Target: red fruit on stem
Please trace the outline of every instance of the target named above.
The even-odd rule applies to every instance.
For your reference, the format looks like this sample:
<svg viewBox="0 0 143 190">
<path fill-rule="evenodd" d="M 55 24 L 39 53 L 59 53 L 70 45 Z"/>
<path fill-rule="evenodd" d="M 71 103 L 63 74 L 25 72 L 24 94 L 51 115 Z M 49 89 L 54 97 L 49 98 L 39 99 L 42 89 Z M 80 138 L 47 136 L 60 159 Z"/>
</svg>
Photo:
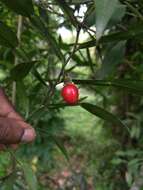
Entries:
<svg viewBox="0 0 143 190">
<path fill-rule="evenodd" d="M 78 102 L 79 92 L 79 91 L 76 85 L 72 83 L 67 83 L 62 89 L 61 94 L 65 102 L 69 104 L 76 104 Z"/>
</svg>

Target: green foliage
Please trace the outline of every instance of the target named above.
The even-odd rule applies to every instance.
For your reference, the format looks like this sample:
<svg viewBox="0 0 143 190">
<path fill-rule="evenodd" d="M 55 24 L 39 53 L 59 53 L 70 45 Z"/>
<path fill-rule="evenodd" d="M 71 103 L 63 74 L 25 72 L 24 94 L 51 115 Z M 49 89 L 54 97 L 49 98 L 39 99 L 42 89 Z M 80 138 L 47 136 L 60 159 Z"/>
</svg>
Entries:
<svg viewBox="0 0 143 190">
<path fill-rule="evenodd" d="M 6 25 L 2 22 L 0 22 L 0 44 L 7 47 L 14 48 L 18 45 L 18 41 L 16 36 L 15 34 L 11 29 L 11 28 Z"/>
<path fill-rule="evenodd" d="M 10 76 L 12 79 L 17 81 L 23 79 L 30 71 L 33 66 L 37 61 L 35 61 L 31 62 L 21 63 L 12 68 L 12 70 L 10 72 Z"/>
<path fill-rule="evenodd" d="M 32 168 L 30 168 L 29 164 L 23 162 L 22 164 L 22 168 L 24 172 L 25 179 L 30 190 L 37 190 L 38 189 L 37 180 L 35 175 L 32 170 Z"/>
<path fill-rule="evenodd" d="M 110 24 L 112 26 L 118 22 L 123 16 L 125 12 L 124 6 L 120 4 L 118 0 L 110 0 L 112 1 L 104 0 L 95 0 L 96 12 L 96 37 L 98 41 L 101 37 L 105 29 L 107 28 L 108 24 Z"/>
<path fill-rule="evenodd" d="M 88 111 L 93 114 L 96 115 L 101 118 L 105 120 L 114 124 L 115 125 L 125 128 L 125 126 L 118 117 L 115 116 L 101 108 L 95 105 L 94 105 L 87 103 L 81 103 L 81 106 Z"/>
<path fill-rule="evenodd" d="M 33 14 L 34 14 L 34 9 L 32 3 L 32 1 L 30 0 L 22 0 L 24 1 L 16 0 L 9 1 L 7 0 L 1 0 L 4 4 L 14 11 L 18 14 L 20 14 L 24 16 L 29 16 Z"/>
<path fill-rule="evenodd" d="M 4 76 L 2 83 L 7 89 L 8 94 L 11 94 L 11 84 L 16 80 L 16 108 L 35 128 L 37 132 L 37 140 L 31 145 L 25 145 L 13 156 L 16 163 L 13 171 L 9 174 L 12 164 L 8 162 L 10 156 L 0 158 L 0 173 L 2 185 L 4 189 L 36 189 L 40 190 L 49 189 L 76 189 L 81 188 L 103 190 L 108 188 L 108 190 L 126 190 L 133 187 L 137 184 L 138 189 L 142 187 L 143 183 L 138 183 L 137 179 L 142 178 L 142 146 L 143 140 L 142 136 L 143 132 L 142 127 L 142 110 L 143 80 L 142 63 L 143 57 L 142 53 L 143 47 L 142 39 L 143 33 L 143 17 L 142 13 L 143 5 L 142 1 L 96 0 L 64 0 L 47 1 L 15 0 L 7 1 L 1 0 L 0 45 L 0 57 L 1 69 L 0 74 Z M 59 89 L 59 84 L 67 80 L 69 78 L 80 87 L 80 100 L 78 104 L 73 106 L 65 104 L 62 100 Z M 66 166 L 71 173 L 69 177 L 65 178 L 68 182 L 61 187 L 57 186 L 59 170 L 64 170 Z M 15 36 L 18 31 L 17 23 L 21 22 L 17 19 L 17 15 L 22 15 L 22 21 L 19 37 Z M 20 167 L 19 160 L 27 160 L 25 161 Z M 65 35 L 61 31 L 69 31 Z M 94 115 L 99 117 L 98 120 Z M 56 184 L 54 180 L 56 177 Z"/>
</svg>

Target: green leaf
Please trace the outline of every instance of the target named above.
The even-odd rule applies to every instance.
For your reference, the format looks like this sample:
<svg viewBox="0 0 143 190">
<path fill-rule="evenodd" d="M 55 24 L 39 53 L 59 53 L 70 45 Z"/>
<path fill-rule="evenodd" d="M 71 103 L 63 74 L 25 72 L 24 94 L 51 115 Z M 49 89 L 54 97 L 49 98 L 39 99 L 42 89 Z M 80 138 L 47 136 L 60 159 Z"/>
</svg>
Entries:
<svg viewBox="0 0 143 190">
<path fill-rule="evenodd" d="M 36 177 L 30 165 L 25 162 L 23 163 L 22 164 L 22 168 L 24 172 L 24 176 L 27 184 L 29 188 L 29 190 L 37 190 L 38 189 L 38 185 Z"/>
<path fill-rule="evenodd" d="M 78 45 L 78 49 L 82 49 L 94 47 L 96 46 L 96 39 L 82 43 L 79 43 Z"/>
<path fill-rule="evenodd" d="M 119 165 L 125 163 L 126 163 L 126 161 L 122 159 L 119 158 L 115 158 L 110 162 L 114 165 Z"/>
<path fill-rule="evenodd" d="M 69 160 L 69 158 L 66 148 L 65 148 L 63 143 L 56 138 L 57 137 L 52 136 L 52 139 L 60 150 L 63 154 L 67 160 L 68 162 Z"/>
<path fill-rule="evenodd" d="M 143 37 L 143 22 L 139 22 L 139 23 L 132 24 L 132 25 L 128 27 L 126 31 L 116 32 L 103 36 L 100 40 L 100 43 L 103 43 L 114 42 L 126 40 L 134 38 L 135 39 L 142 39 Z"/>
<path fill-rule="evenodd" d="M 47 84 L 42 77 L 39 72 L 35 69 L 33 71 L 34 76 L 37 78 L 40 83 L 47 87 L 48 85 Z"/>
<path fill-rule="evenodd" d="M 96 6 L 93 5 L 89 6 L 85 15 L 85 17 L 83 23 L 87 25 L 88 27 L 92 27 L 90 26 L 95 25 L 95 7 Z"/>
<path fill-rule="evenodd" d="M 82 108 L 83 108 L 94 115 L 96 115 L 98 117 L 102 118 L 102 119 L 112 123 L 112 124 L 120 126 L 126 128 L 126 127 L 119 118 L 114 115 L 111 113 L 107 111 L 102 108 L 99 107 L 95 105 L 93 105 L 89 103 L 82 103 L 80 104 Z"/>
<path fill-rule="evenodd" d="M 118 0 L 95 0 L 96 12 L 96 36 L 98 41 L 101 37 L 103 33 L 106 28 L 107 25 L 116 9 L 118 4 Z"/>
<path fill-rule="evenodd" d="M 73 61 L 74 60 L 78 66 L 85 66 L 89 65 L 88 61 L 87 60 L 83 60 L 77 55 L 75 53 L 72 57 Z"/>
<path fill-rule="evenodd" d="M 121 20 L 125 14 L 126 12 L 126 6 L 122 4 L 119 2 L 118 2 L 117 6 L 108 24 L 108 27 L 111 27 L 116 24 L 120 21 L 121 21 Z"/>
<path fill-rule="evenodd" d="M 22 15 L 23 16 L 28 16 L 28 17 L 33 14 L 34 14 L 34 10 L 32 2 L 32 0 L 0 0 L 2 2 L 9 8 L 18 14 Z"/>
<path fill-rule="evenodd" d="M 16 35 L 11 29 L 11 28 L 6 25 L 2 22 L 0 20 L 0 43 L 2 46 L 11 47 L 9 48 L 14 48 L 18 45 L 18 41 Z"/>
<path fill-rule="evenodd" d="M 69 4 L 73 5 L 73 4 L 77 5 L 75 4 L 83 4 L 87 3 L 87 0 L 71 0 L 73 1 L 69 1 Z"/>
<path fill-rule="evenodd" d="M 143 38 L 143 24 L 141 21 L 140 23 L 136 23 L 131 26 L 128 27 L 126 31 L 124 31 L 114 32 L 110 34 L 102 36 L 99 41 L 101 43 L 108 43 L 122 41 L 132 39 L 137 39 L 142 40 Z M 95 47 L 96 43 L 96 39 L 82 43 L 78 44 L 78 49 L 82 49 L 86 48 Z"/>
<path fill-rule="evenodd" d="M 77 84 L 89 85 L 104 86 L 109 86 L 123 89 L 127 91 L 128 92 L 133 93 L 139 95 L 143 95 L 143 80 L 139 80 L 125 79 L 107 80 L 81 80 L 73 79 L 73 83 L 74 82 Z"/>
<path fill-rule="evenodd" d="M 37 61 L 33 61 L 29 62 L 21 63 L 17 65 L 13 68 L 12 69 L 10 72 L 10 76 L 12 79 L 18 81 L 16 80 L 20 80 L 24 78 L 29 73 L 31 69 Z"/>
<path fill-rule="evenodd" d="M 102 79 L 106 77 L 113 72 L 113 70 L 117 69 L 117 64 L 118 66 L 121 62 L 122 63 L 124 56 L 125 51 L 125 47 L 126 41 L 122 41 L 115 44 L 111 44 L 106 48 L 104 57 L 103 62 L 100 69 L 97 71 L 96 76 L 101 79 Z"/>
</svg>

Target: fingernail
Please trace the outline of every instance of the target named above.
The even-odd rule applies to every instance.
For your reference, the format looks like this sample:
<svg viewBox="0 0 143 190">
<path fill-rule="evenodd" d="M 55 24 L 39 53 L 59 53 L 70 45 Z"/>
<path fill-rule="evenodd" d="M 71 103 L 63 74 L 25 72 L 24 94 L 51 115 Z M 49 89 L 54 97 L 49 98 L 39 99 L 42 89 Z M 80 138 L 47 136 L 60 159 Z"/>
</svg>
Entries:
<svg viewBox="0 0 143 190">
<path fill-rule="evenodd" d="M 21 139 L 21 142 L 26 143 L 28 143 L 34 141 L 34 140 L 36 136 L 35 130 L 32 128 L 28 128 L 24 130 L 24 133 Z"/>
</svg>

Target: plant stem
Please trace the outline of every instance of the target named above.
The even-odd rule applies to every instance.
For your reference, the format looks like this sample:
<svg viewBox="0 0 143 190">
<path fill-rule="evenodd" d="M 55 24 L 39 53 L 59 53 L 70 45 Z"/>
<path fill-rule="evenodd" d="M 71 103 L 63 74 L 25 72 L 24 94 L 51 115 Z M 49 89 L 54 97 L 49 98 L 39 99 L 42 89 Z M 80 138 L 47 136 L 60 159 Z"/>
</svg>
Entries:
<svg viewBox="0 0 143 190">
<path fill-rule="evenodd" d="M 17 38 L 19 42 L 18 48 L 20 45 L 21 38 L 22 26 L 22 16 L 19 15 L 18 18 L 17 35 Z M 12 85 L 12 102 L 14 106 L 16 103 L 16 82 L 14 81 Z M 14 65 L 17 65 L 19 60 L 18 61 L 18 57 L 15 53 L 14 60 Z"/>
</svg>

